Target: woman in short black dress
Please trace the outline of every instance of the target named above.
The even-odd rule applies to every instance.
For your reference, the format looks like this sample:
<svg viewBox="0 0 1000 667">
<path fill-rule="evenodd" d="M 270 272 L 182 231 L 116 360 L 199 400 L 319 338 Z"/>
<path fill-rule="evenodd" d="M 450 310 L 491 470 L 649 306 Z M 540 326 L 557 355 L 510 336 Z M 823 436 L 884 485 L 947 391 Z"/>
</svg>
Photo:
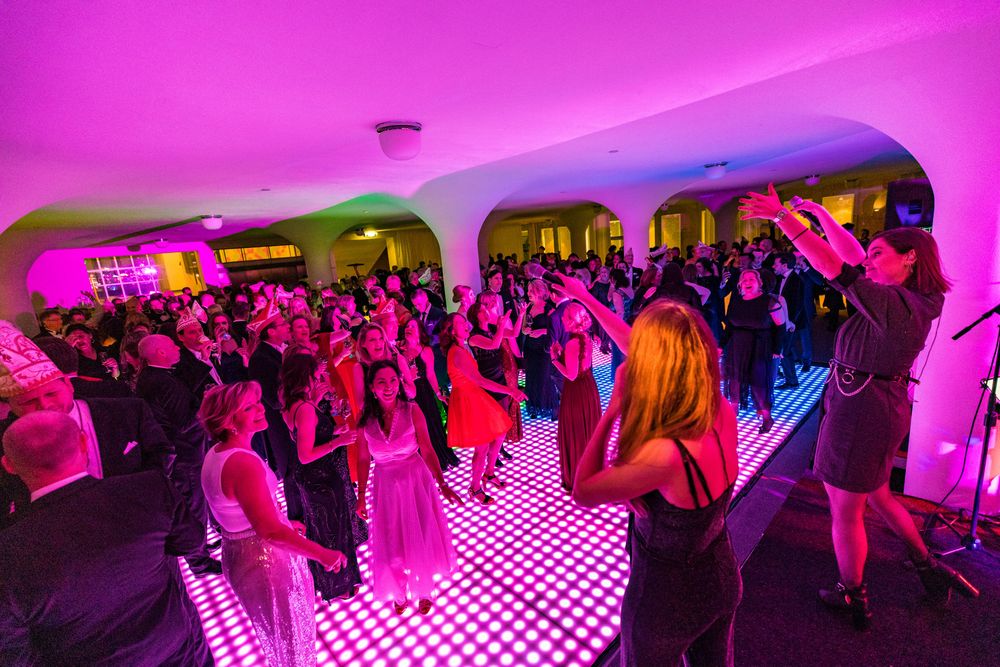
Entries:
<svg viewBox="0 0 1000 667">
<path fill-rule="evenodd" d="M 433 353 L 429 345 L 430 338 L 422 322 L 414 317 L 409 320 L 403 328 L 403 355 L 410 363 L 416 391 L 415 401 L 425 419 L 430 440 L 442 470 L 458 466 L 460 461 L 455 453 L 447 444 L 447 437 L 439 406 L 439 401 L 446 402 L 446 398 L 439 388 L 434 370 Z"/>
<path fill-rule="evenodd" d="M 579 463 L 572 497 L 583 506 L 627 502 L 633 510 L 629 528 L 631 571 L 621 610 L 621 664 L 629 667 L 650 665 L 679 666 L 684 658 L 692 665 L 732 666 L 733 662 L 733 620 L 743 590 L 739 569 L 724 520 L 738 472 L 736 414 L 721 396 L 716 340 L 696 309 L 666 298 L 646 305 L 631 331 L 615 315 L 571 285 L 569 297 L 580 299 L 628 356 L 618 373 L 610 403 Z M 609 466 L 606 462 L 613 424 L 621 417 L 617 456 Z"/>
<path fill-rule="evenodd" d="M 870 505 L 907 546 L 914 566 L 932 601 L 947 601 L 952 588 L 972 598 L 979 593 L 959 573 L 931 556 L 910 515 L 889 491 L 890 464 L 909 427 L 910 411 L 907 389 L 910 370 L 929 333 L 932 321 L 939 316 L 950 283 L 943 273 L 935 241 L 931 235 L 916 228 L 899 228 L 875 235 L 867 250 L 820 205 L 799 200 L 794 210 L 808 212 L 826 234 L 826 240 L 811 232 L 783 206 L 772 185 L 767 194 L 751 193 L 740 204 L 749 217 L 772 219 L 809 261 L 857 310 L 838 331 L 829 383 L 823 398 L 825 414 L 820 425 L 814 471 L 823 480 L 831 505 L 834 547 L 841 579 L 834 588 L 820 591 L 820 598 L 830 606 L 849 610 L 856 628 L 863 629 L 870 624 L 867 590 L 862 578 L 868 548 L 863 519 L 866 505 Z"/>
</svg>

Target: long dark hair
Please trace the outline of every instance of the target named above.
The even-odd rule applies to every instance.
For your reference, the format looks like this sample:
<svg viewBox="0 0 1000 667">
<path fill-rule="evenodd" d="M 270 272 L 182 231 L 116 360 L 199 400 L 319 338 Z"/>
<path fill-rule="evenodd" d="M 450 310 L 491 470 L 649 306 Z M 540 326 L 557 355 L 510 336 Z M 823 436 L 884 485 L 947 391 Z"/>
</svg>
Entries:
<svg viewBox="0 0 1000 667">
<path fill-rule="evenodd" d="M 384 368 L 391 368 L 400 382 L 400 390 L 397 395 L 397 401 L 410 402 L 402 390 L 402 380 L 400 371 L 394 360 L 377 360 L 366 370 L 364 385 L 364 406 L 358 424 L 363 427 L 375 419 L 381 424 L 384 414 L 381 405 L 373 392 L 372 387 L 376 374 Z"/>
<path fill-rule="evenodd" d="M 916 256 L 912 272 L 902 286 L 924 294 L 944 294 L 951 290 L 952 282 L 944 273 L 935 239 L 931 234 L 917 228 L 900 227 L 895 229 L 879 232 L 872 237 L 872 241 L 880 238 L 898 253 L 903 254 L 913 250 Z"/>
<path fill-rule="evenodd" d="M 464 315 L 456 312 L 448 314 L 442 322 L 439 329 L 439 344 L 441 351 L 447 355 L 448 351 L 456 342 L 454 335 L 454 323 L 458 318 L 467 319 Z"/>
<path fill-rule="evenodd" d="M 283 361 L 279 375 L 280 388 L 279 395 L 282 407 L 286 409 L 297 401 L 309 399 L 309 387 L 314 378 L 319 367 L 317 359 L 310 354 L 291 354 Z"/>
</svg>

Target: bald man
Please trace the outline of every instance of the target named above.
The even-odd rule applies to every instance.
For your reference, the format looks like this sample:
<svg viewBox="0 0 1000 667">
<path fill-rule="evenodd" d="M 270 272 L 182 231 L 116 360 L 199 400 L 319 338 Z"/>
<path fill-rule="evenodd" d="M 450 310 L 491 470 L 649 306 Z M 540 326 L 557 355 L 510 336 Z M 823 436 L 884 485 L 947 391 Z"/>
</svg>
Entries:
<svg viewBox="0 0 1000 667">
<path fill-rule="evenodd" d="M 61 412 L 42 410 L 21 417 L 4 432 L 2 466 L 21 479 L 30 492 L 30 503 L 19 520 L 0 534 L 0 664 L 7 666 L 48 665 L 214 665 L 195 608 L 183 588 L 176 559 L 200 547 L 205 527 L 192 517 L 174 488 L 159 472 L 149 471 L 99 480 L 87 475 L 88 445 L 76 421 Z"/>
<path fill-rule="evenodd" d="M 176 377 L 173 369 L 180 359 L 181 352 L 177 343 L 167 336 L 155 334 L 144 337 L 139 343 L 138 351 L 144 365 L 136 380 L 136 394 L 148 403 L 156 420 L 175 448 L 176 456 L 169 477 L 198 521 L 208 523 L 209 513 L 201 483 L 201 469 L 210 439 L 197 418 L 200 401 L 186 383 Z M 222 574 L 221 562 L 210 557 L 208 545 L 203 543 L 202 547 L 186 559 L 193 574 L 198 577 Z"/>
</svg>

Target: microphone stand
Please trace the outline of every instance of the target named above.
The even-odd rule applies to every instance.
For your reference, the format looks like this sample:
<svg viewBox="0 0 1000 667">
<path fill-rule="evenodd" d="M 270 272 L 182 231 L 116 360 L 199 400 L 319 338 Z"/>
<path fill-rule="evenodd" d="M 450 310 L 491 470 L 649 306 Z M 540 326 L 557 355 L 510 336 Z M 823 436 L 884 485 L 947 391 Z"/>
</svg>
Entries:
<svg viewBox="0 0 1000 667">
<path fill-rule="evenodd" d="M 931 515 L 925 523 L 924 531 L 931 528 L 935 522 L 941 522 L 959 537 L 961 546 L 938 554 L 944 556 L 965 550 L 977 551 L 982 549 L 982 543 L 977 534 L 980 517 L 980 509 L 991 437 L 998 418 L 997 382 L 1000 377 L 1000 324 L 998 330 L 992 360 L 992 373 L 982 383 L 982 391 L 987 392 L 987 401 L 984 422 L 985 428 L 979 465 L 977 483 L 975 490 L 968 533 L 960 533 L 953 524 L 962 519 L 962 510 L 956 519 L 949 521 L 945 519 L 938 513 Z M 958 340 L 994 314 L 1000 314 L 1000 303 L 952 337 L 953 340 Z"/>
</svg>

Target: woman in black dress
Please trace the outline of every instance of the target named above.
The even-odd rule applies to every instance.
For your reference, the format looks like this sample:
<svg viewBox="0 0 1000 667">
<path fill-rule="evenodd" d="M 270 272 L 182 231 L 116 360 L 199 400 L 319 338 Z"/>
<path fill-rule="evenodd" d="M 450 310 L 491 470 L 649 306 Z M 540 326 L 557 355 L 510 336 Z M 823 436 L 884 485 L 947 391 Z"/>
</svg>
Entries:
<svg viewBox="0 0 1000 667">
<path fill-rule="evenodd" d="M 425 418 L 428 434 L 442 470 L 458 466 L 460 462 L 457 456 L 447 443 L 447 437 L 438 401 L 447 405 L 447 398 L 440 390 L 434 370 L 434 359 L 429 336 L 420 320 L 414 317 L 407 322 L 403 329 L 403 355 L 409 361 L 416 391 L 415 401 Z"/>
<path fill-rule="evenodd" d="M 552 377 L 554 370 L 550 354 L 551 338 L 549 332 L 552 308 L 548 286 L 544 281 L 535 279 L 529 283 L 528 290 L 529 307 L 524 326 L 524 356 L 525 390 L 527 397 L 527 409 L 529 418 L 544 417 L 553 417 L 559 405 L 559 394 L 557 386 Z"/>
<path fill-rule="evenodd" d="M 367 527 L 356 514 L 357 500 L 347 469 L 345 446 L 354 442 L 356 436 L 344 427 L 337 427 L 328 411 L 321 409 L 321 400 L 329 389 L 329 383 L 324 371 L 316 358 L 308 354 L 291 354 L 283 362 L 280 377 L 281 385 L 282 415 L 295 443 L 298 457 L 292 475 L 299 488 L 304 508 L 304 521 L 308 539 L 345 554 L 347 564 L 337 572 L 328 571 L 310 561 L 316 591 L 328 602 L 335 598 L 350 599 L 359 592 L 361 581 L 356 550 L 357 544 L 367 538 Z"/>
<path fill-rule="evenodd" d="M 501 347 L 510 328 L 509 312 L 499 321 L 495 316 L 495 311 L 499 308 L 497 295 L 485 291 L 469 310 L 469 321 L 473 327 L 470 333 L 469 346 L 477 364 L 479 374 L 484 378 L 508 387 L 503 364 L 503 354 Z M 495 470 L 502 445 L 506 437 L 506 434 L 489 445 L 486 469 L 482 480 L 498 489 L 505 487 L 506 483 L 496 475 Z M 505 412 L 509 411 L 512 401 L 509 394 L 486 390 Z M 490 294 L 484 301 L 481 297 Z"/>
<path fill-rule="evenodd" d="M 619 369 L 610 403 L 578 464 L 573 494 L 576 503 L 589 507 L 610 503 L 628 503 L 633 510 L 629 530 L 631 573 L 622 604 L 621 665 L 680 665 L 686 655 L 688 665 L 733 665 L 733 621 L 743 586 L 725 520 L 738 468 L 736 414 L 721 396 L 716 341 L 697 310 L 667 298 L 648 304 L 630 328 L 581 289 L 571 285 L 565 291 L 588 308 L 627 355 L 626 363 Z M 609 466 L 605 463 L 613 425 L 621 417 L 617 456 Z"/>
<path fill-rule="evenodd" d="M 869 504 L 906 544 L 916 570 L 932 601 L 947 601 L 952 588 L 972 598 L 979 593 L 963 576 L 930 554 L 910 515 L 890 492 L 889 479 L 893 457 L 909 429 L 910 411 L 907 389 L 912 365 L 924 346 L 933 320 L 939 316 L 950 281 L 944 276 L 935 241 L 930 234 L 915 228 L 900 228 L 876 234 L 866 252 L 850 232 L 842 228 L 821 205 L 799 200 L 794 210 L 808 213 L 826 235 L 826 240 L 808 230 L 783 204 L 771 184 L 767 194 L 750 193 L 740 203 L 747 216 L 773 220 L 801 253 L 857 310 L 838 331 L 829 383 L 823 397 L 824 416 L 819 428 L 814 470 L 826 488 L 831 504 L 833 544 L 841 580 L 832 588 L 819 591 L 821 599 L 830 606 L 850 611 L 855 626 L 862 630 L 870 625 L 867 590 L 863 578 L 867 547 L 863 513 Z"/>
<path fill-rule="evenodd" d="M 732 296 L 726 316 L 725 373 L 728 397 L 734 408 L 738 410 L 744 387 L 749 387 L 758 413 L 762 420 L 759 432 L 763 434 L 769 432 L 774 423 L 771 416 L 772 398 L 772 370 L 775 356 L 780 347 L 779 336 L 784 327 L 784 316 L 780 303 L 773 297 L 763 293 L 760 275 L 755 269 L 748 269 L 740 274 L 738 286 L 740 294 Z"/>
</svg>

